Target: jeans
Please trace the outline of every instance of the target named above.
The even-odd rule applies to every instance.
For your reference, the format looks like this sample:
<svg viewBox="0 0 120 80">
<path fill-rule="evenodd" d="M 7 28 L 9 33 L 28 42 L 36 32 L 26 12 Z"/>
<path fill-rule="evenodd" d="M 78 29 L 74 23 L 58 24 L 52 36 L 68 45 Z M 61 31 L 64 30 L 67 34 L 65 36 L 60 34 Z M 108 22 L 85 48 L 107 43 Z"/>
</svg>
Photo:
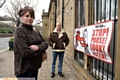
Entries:
<svg viewBox="0 0 120 80">
<path fill-rule="evenodd" d="M 54 52 L 53 50 L 52 57 L 52 69 L 51 67 L 52 71 L 50 72 L 54 73 L 55 72 L 55 68 L 57 56 L 59 56 L 58 71 L 58 72 L 62 72 L 62 67 L 64 55 L 64 52 Z"/>
<path fill-rule="evenodd" d="M 38 70 L 32 70 L 28 69 L 25 73 L 18 75 L 17 76 L 18 80 L 20 79 L 21 80 L 21 78 L 24 78 L 22 80 L 37 80 Z M 25 79 L 25 78 L 26 78 L 27 79 Z M 31 78 L 32 79 L 30 79 L 30 78 Z"/>
</svg>

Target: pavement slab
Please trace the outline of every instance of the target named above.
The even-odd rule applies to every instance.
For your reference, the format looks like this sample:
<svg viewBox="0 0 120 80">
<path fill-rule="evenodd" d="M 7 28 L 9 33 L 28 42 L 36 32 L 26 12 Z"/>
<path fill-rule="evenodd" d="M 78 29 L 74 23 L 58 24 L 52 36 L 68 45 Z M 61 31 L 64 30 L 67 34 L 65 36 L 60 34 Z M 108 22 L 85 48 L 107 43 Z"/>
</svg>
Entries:
<svg viewBox="0 0 120 80">
<path fill-rule="evenodd" d="M 55 77 L 53 78 L 51 78 L 50 75 L 52 59 L 52 53 L 51 48 L 48 48 L 47 51 L 48 56 L 47 60 L 43 62 L 42 66 L 39 70 L 38 75 L 38 80 L 78 80 L 76 79 L 75 79 L 70 68 L 69 68 L 64 61 L 63 66 L 63 71 L 64 77 L 60 77 L 58 74 L 57 70 L 59 69 L 57 68 L 58 62 L 58 58 L 56 62 L 56 66 Z M 10 51 L 6 49 L 6 51 L 4 50 L 5 51 L 0 51 L 1 52 L 0 55 L 0 80 L 5 80 L 2 78 L 10 78 L 12 80 L 11 78 L 13 78 L 13 79 L 14 80 L 15 77 L 16 78 L 14 74 L 14 51 Z"/>
</svg>

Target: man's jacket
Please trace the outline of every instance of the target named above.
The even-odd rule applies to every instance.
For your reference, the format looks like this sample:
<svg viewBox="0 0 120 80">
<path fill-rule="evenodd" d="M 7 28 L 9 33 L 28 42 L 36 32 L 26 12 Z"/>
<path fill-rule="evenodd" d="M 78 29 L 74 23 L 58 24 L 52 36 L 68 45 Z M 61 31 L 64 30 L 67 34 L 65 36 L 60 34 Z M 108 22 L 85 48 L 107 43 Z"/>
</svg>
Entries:
<svg viewBox="0 0 120 80">
<path fill-rule="evenodd" d="M 65 51 L 65 47 L 69 44 L 69 39 L 66 32 L 64 32 L 63 28 L 59 34 L 58 35 L 57 29 L 56 31 L 56 27 L 55 29 L 50 35 L 48 39 L 48 42 L 51 47 L 52 47 L 53 51 L 60 52 L 61 52 Z"/>
</svg>

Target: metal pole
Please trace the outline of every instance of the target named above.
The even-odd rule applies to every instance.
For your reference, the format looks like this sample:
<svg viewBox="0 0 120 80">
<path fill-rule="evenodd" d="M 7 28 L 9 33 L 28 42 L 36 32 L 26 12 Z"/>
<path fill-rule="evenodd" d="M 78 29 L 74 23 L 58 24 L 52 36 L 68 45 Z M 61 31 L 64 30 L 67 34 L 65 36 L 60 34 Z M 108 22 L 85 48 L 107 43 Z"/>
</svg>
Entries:
<svg viewBox="0 0 120 80">
<path fill-rule="evenodd" d="M 62 28 L 64 28 L 64 0 L 62 0 Z"/>
<path fill-rule="evenodd" d="M 55 23 L 54 27 L 56 27 L 56 17 L 57 19 L 56 13 L 57 9 L 56 11 L 57 7 L 57 2 L 55 2 Z"/>
</svg>

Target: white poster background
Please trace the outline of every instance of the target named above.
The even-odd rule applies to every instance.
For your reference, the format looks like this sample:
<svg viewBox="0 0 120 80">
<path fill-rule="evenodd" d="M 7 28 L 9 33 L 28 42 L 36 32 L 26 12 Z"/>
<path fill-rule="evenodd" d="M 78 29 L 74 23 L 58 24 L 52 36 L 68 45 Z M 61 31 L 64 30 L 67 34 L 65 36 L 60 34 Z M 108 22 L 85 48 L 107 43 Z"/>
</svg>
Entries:
<svg viewBox="0 0 120 80">
<path fill-rule="evenodd" d="M 76 28 L 74 34 L 74 48 L 75 50 L 80 51 L 84 53 L 89 56 L 91 56 L 100 60 L 104 61 L 108 63 L 112 63 L 112 62 L 109 51 L 110 40 L 111 40 L 113 28 L 113 21 L 108 21 L 106 22 L 97 24 L 83 27 L 79 28 Z M 104 51 L 103 48 L 99 48 L 105 52 L 101 52 L 96 50 L 91 50 L 91 44 L 96 44 L 105 46 L 104 47 Z M 102 38 L 104 39 L 100 41 L 104 42 L 102 41 L 106 40 L 105 43 L 106 44 L 99 43 L 101 42 L 96 43 L 90 39 L 94 38 L 92 37 L 96 38 L 99 37 L 97 38 Z M 102 32 L 104 32 L 104 36 L 92 36 L 93 35 L 98 34 L 102 34 L 102 33 L 96 32 L 93 33 L 93 29 L 95 31 L 99 30 L 100 30 L 101 28 Z M 81 44 L 85 42 L 87 46 L 88 47 L 83 47 Z M 79 37 L 81 38 L 79 38 L 81 41 L 80 43 L 80 41 L 76 39 L 76 34 L 78 38 L 78 35 Z M 80 35 L 79 36 L 78 33 L 76 32 L 80 32 Z M 81 40 L 81 39 L 84 38 L 84 41 Z M 110 29 L 107 31 L 105 30 Z"/>
</svg>

